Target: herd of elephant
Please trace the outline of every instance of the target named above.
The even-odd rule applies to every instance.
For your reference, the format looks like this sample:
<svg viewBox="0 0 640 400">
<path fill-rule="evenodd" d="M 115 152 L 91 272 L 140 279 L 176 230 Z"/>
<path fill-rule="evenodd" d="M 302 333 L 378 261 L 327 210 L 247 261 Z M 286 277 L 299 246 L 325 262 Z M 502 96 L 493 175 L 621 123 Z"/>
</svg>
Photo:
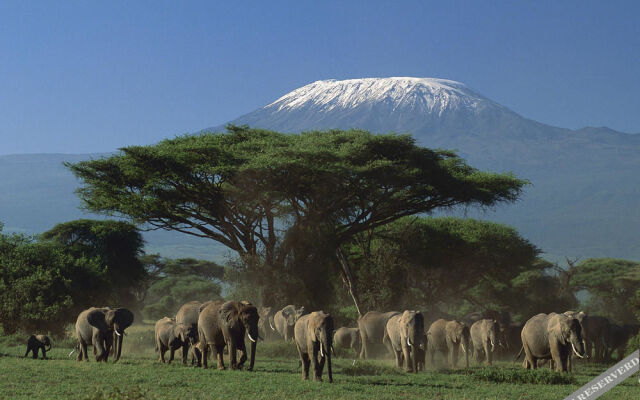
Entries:
<svg viewBox="0 0 640 400">
<path fill-rule="evenodd" d="M 394 355 L 397 366 L 409 372 L 423 371 L 428 354 L 431 365 L 437 366 L 436 356 L 440 355 L 445 365 L 455 369 L 462 353 L 468 368 L 470 355 L 479 363 L 486 362 L 491 365 L 496 352 L 511 358 L 519 350 L 517 358 L 524 352 L 523 368 L 535 369 L 545 361 L 558 372 L 570 371 L 572 355 L 604 361 L 616 350 L 620 356 L 629 338 L 638 333 L 638 326 L 617 326 L 604 317 L 588 316 L 583 312 L 568 311 L 563 313 L 538 314 L 523 324 L 516 324 L 495 313 L 470 313 L 459 321 L 450 316 L 430 314 L 412 310 L 385 312 L 370 311 L 357 320 L 357 327 L 341 327 L 335 331 L 333 318 L 323 311 L 307 312 L 304 307 L 289 305 L 279 310 L 269 307 L 257 307 L 246 301 L 193 301 L 182 305 L 174 318 L 165 317 L 157 321 L 154 328 L 156 350 L 159 354 L 159 362 L 165 363 L 165 352 L 170 351 L 169 363 L 173 360 L 175 351 L 182 350 L 182 361 L 186 365 L 190 354 L 192 363 L 207 369 L 209 354 L 217 356 L 217 369 L 225 369 L 224 361 L 225 347 L 228 354 L 230 369 L 241 369 L 250 355 L 248 370 L 253 370 L 258 339 L 271 340 L 278 337 L 295 342 L 300 358 L 303 379 L 308 379 L 311 366 L 314 380 L 321 380 L 325 364 L 329 381 L 333 381 L 331 359 L 335 347 L 349 349 L 364 360 L 387 354 Z M 134 314 L 125 308 L 110 309 L 93 307 L 79 313 L 75 327 L 78 344 L 78 361 L 88 361 L 87 347 L 91 344 L 96 361 L 107 361 L 110 354 L 114 354 L 114 362 L 120 358 L 125 330 L 133 324 Z M 40 349 L 44 359 L 51 346 L 49 338 L 43 335 L 32 335 L 28 340 L 26 357 L 31 350 L 35 359 Z M 250 340 L 251 353 L 245 347 L 245 336 Z"/>
</svg>

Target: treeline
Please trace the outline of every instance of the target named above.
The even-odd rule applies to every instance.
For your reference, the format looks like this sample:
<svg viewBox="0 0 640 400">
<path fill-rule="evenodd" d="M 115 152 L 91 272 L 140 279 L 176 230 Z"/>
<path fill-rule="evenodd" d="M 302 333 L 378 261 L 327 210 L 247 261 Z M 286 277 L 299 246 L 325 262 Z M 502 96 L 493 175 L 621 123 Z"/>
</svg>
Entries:
<svg viewBox="0 0 640 400">
<path fill-rule="evenodd" d="M 127 147 L 110 157 L 66 165 L 84 183 L 77 193 L 89 211 L 127 219 L 137 225 L 176 231 L 217 241 L 235 253 L 224 267 L 192 260 L 176 261 L 141 254 L 142 242 L 134 226 L 113 222 L 101 222 L 112 228 L 86 228 L 101 223 L 77 221 L 59 226 L 35 240 L 16 236 L 2 237 L 13 275 L 3 273 L 1 285 L 12 286 L 15 279 L 30 280 L 20 275 L 25 269 L 48 271 L 53 264 L 60 271 L 37 279 L 58 281 L 55 297 L 25 312 L 17 299 L 40 299 L 38 292 L 7 296 L 0 317 L 20 315 L 14 310 L 22 310 L 29 319 L 49 303 L 64 304 L 51 315 L 68 317 L 63 311 L 74 305 L 139 304 L 139 311 L 150 318 L 172 314 L 171 308 L 191 299 L 205 300 L 222 294 L 222 285 L 228 297 L 276 307 L 292 303 L 327 311 L 347 322 L 368 311 L 410 308 L 460 315 L 470 311 L 491 310 L 510 313 L 518 321 L 540 312 L 561 311 L 579 307 L 578 298 L 587 300 L 586 307 L 622 322 L 636 322 L 640 300 L 638 263 L 616 260 L 587 260 L 561 268 L 540 258 L 540 250 L 513 229 L 499 224 L 467 219 L 427 217 L 431 212 L 458 207 L 492 207 L 516 201 L 528 182 L 507 173 L 499 174 L 475 169 L 452 152 L 419 147 L 409 135 L 375 135 L 361 130 L 312 132 L 288 134 L 230 125 L 226 132 L 179 136 L 153 145 Z M 121 227 L 125 244 L 108 236 L 113 227 Z"/>
<path fill-rule="evenodd" d="M 142 236 L 135 226 L 125 222 L 106 220 L 78 220 L 57 225 L 50 230 L 34 237 L 0 232 L 0 325 L 5 333 L 23 332 L 49 332 L 61 337 L 67 325 L 74 322 L 79 312 L 91 306 L 119 305 L 131 309 L 141 318 L 155 319 L 174 314 L 177 306 L 196 297 L 221 298 L 221 282 L 224 272 L 222 267 L 212 262 L 192 259 L 169 260 L 156 255 L 144 255 Z"/>
</svg>

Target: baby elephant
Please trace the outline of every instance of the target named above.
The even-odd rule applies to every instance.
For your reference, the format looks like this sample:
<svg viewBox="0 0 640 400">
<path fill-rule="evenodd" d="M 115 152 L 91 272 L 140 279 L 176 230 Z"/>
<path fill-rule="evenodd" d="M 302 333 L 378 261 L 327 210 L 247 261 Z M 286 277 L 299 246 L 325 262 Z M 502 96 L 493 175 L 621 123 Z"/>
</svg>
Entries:
<svg viewBox="0 0 640 400">
<path fill-rule="evenodd" d="M 156 351 L 159 351 L 159 362 L 164 363 L 165 361 L 164 354 L 168 349 L 170 352 L 170 357 L 168 361 L 170 364 L 173 360 L 175 351 L 189 344 L 188 331 L 187 327 L 183 324 L 176 323 L 176 319 L 165 317 L 156 322 L 155 327 Z"/>
<path fill-rule="evenodd" d="M 27 349 L 24 357 L 27 357 L 28 353 L 32 351 L 33 359 L 37 359 L 39 350 L 43 351 L 42 352 L 42 358 L 46 360 L 46 351 L 51 351 L 51 342 L 48 336 L 44 335 L 36 335 L 34 334 L 29 337 L 27 344 Z M 48 346 L 48 348 L 45 347 Z"/>
</svg>

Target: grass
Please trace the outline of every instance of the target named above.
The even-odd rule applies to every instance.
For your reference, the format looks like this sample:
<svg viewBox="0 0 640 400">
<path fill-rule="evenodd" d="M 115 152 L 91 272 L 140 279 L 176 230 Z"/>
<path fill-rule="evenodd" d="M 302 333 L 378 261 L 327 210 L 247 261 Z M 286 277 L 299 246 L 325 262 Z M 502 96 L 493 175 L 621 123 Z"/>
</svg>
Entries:
<svg viewBox="0 0 640 400">
<path fill-rule="evenodd" d="M 73 345 L 55 346 L 49 354 L 50 360 L 23 359 L 24 347 L 15 337 L 0 339 L 0 398 L 23 399 L 40 399 L 65 398 L 100 400 L 105 399 L 157 399 L 180 398 L 199 399 L 222 398 L 251 399 L 335 398 L 346 399 L 555 399 L 564 398 L 606 369 L 606 365 L 579 364 L 572 375 L 560 375 L 548 370 L 525 371 L 518 365 L 507 362 L 499 362 L 492 367 L 474 367 L 467 369 L 445 370 L 432 369 L 416 374 L 409 374 L 395 368 L 392 360 L 359 361 L 353 362 L 352 358 L 334 358 L 334 383 L 302 381 L 295 348 L 291 343 L 259 343 L 255 372 L 193 368 L 184 366 L 177 360 L 172 365 L 159 364 L 154 349 L 152 332 L 148 326 L 133 326 L 125 337 L 122 359 L 117 363 L 77 362 L 66 357 Z M 600 399 L 640 399 L 640 387 L 635 376 L 604 395 Z M 65 344 L 69 341 L 58 341 Z"/>
</svg>

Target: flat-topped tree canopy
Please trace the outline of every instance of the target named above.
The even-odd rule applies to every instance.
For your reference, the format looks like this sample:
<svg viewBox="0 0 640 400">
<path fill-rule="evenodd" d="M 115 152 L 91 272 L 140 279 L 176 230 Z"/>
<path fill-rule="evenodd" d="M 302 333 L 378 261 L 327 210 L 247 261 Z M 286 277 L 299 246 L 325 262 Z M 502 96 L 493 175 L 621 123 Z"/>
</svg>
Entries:
<svg viewBox="0 0 640 400">
<path fill-rule="evenodd" d="M 336 130 L 286 134 L 240 126 L 228 126 L 226 132 L 179 136 L 153 145 L 123 147 L 118 155 L 66 165 L 84 182 L 78 193 L 86 208 L 94 212 L 127 217 L 135 222 L 215 240 L 242 254 L 255 254 L 260 247 L 272 252 L 288 226 L 316 221 L 332 224 L 337 244 L 347 240 L 354 234 L 382 225 L 407 215 L 426 213 L 438 208 L 465 205 L 488 207 L 498 203 L 515 201 L 527 182 L 511 175 L 480 171 L 468 165 L 453 152 L 419 147 L 409 135 L 376 135 L 360 130 Z"/>
</svg>

